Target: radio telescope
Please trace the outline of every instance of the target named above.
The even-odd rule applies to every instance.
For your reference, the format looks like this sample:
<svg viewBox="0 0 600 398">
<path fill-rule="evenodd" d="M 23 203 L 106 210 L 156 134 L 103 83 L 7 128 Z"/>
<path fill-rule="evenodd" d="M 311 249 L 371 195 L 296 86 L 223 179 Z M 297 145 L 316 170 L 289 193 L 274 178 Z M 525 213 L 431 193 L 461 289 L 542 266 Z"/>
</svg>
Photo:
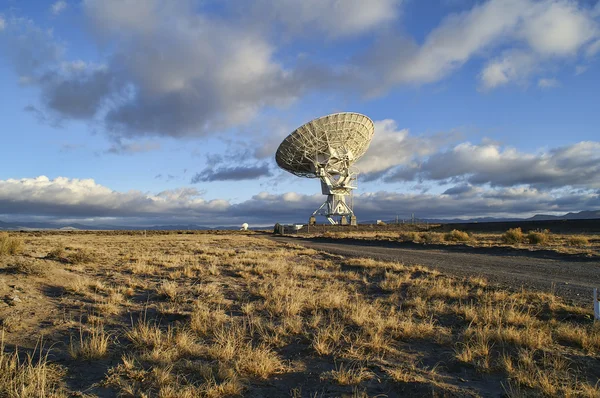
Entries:
<svg viewBox="0 0 600 398">
<path fill-rule="evenodd" d="M 276 161 L 279 167 L 297 176 L 311 178 L 319 178 L 321 182 L 322 193 L 327 196 L 327 200 L 312 214 L 309 224 L 314 224 L 316 215 L 325 216 L 331 224 L 339 224 L 346 225 L 349 220 L 351 225 L 356 225 L 356 218 L 353 213 L 352 190 L 357 188 L 357 171 L 353 164 L 366 152 L 374 134 L 374 125 L 371 119 L 361 114 L 345 112 L 328 115 L 311 121 L 298 128 L 283 140 L 276 153 Z M 346 202 L 346 196 L 350 196 L 350 203 Z"/>
</svg>

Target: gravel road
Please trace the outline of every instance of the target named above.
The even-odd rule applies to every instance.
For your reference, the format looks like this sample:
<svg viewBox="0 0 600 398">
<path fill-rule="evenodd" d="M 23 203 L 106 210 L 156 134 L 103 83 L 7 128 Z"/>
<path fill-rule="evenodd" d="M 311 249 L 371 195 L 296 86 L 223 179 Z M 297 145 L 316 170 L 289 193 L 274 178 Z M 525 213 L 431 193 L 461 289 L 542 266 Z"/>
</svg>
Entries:
<svg viewBox="0 0 600 398">
<path fill-rule="evenodd" d="M 550 291 L 566 299 L 582 305 L 591 305 L 593 287 L 600 287 L 600 259 L 581 256 L 561 254 L 549 251 L 529 251 L 520 249 L 500 248 L 473 248 L 461 245 L 456 246 L 428 245 L 409 243 L 353 239 L 293 238 L 268 235 L 268 238 L 280 242 L 293 243 L 339 255 L 348 256 L 368 257 L 380 260 L 400 262 L 406 265 L 420 264 L 438 270 L 443 273 L 461 276 L 483 276 L 490 282 L 512 290 L 524 288 L 542 291 Z"/>
</svg>

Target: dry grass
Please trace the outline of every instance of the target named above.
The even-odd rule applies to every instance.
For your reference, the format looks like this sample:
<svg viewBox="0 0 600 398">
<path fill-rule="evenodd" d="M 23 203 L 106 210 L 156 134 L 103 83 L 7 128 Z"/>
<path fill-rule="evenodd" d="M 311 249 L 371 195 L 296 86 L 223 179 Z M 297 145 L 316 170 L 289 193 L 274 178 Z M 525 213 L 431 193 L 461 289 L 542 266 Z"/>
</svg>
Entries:
<svg viewBox="0 0 600 398">
<path fill-rule="evenodd" d="M 25 257 L 17 257 L 10 263 L 8 268 L 15 272 L 27 275 L 31 275 L 42 276 L 46 273 L 47 267 L 43 260 Z"/>
<path fill-rule="evenodd" d="M 86 248 L 79 248 L 66 255 L 66 259 L 69 263 L 74 264 L 83 264 L 92 262 L 95 260 L 95 256 L 92 251 Z"/>
<path fill-rule="evenodd" d="M 19 238 L 12 236 L 5 232 L 0 232 L 0 256 L 9 255 L 13 255 L 20 254 L 23 250 L 23 240 Z"/>
<path fill-rule="evenodd" d="M 356 385 L 373 377 L 373 373 L 369 371 L 363 365 L 359 364 L 346 365 L 343 363 L 338 366 L 337 363 L 334 370 L 326 372 L 321 375 L 321 379 L 331 379 L 341 385 Z"/>
<path fill-rule="evenodd" d="M 548 232 L 532 231 L 530 231 L 527 236 L 527 240 L 530 244 L 535 245 L 539 245 L 547 243 L 549 239 L 549 236 Z"/>
<path fill-rule="evenodd" d="M 521 228 L 513 228 L 508 230 L 503 234 L 502 235 L 502 241 L 507 244 L 518 244 L 522 242 L 524 237 Z"/>
<path fill-rule="evenodd" d="M 70 356 L 74 359 L 83 358 L 81 359 L 93 360 L 102 358 L 107 355 L 111 339 L 109 334 L 105 332 L 103 327 L 100 325 L 95 327 L 87 333 L 84 333 L 81 328 L 79 332 L 79 339 L 75 342 L 71 336 L 69 351 Z"/>
<path fill-rule="evenodd" d="M 341 239 L 350 238 L 354 239 L 411 242 L 423 244 L 458 245 L 466 245 L 474 247 L 501 247 L 534 250 L 551 250 L 561 253 L 576 254 L 590 256 L 600 256 L 600 235 L 596 234 L 585 235 L 554 234 L 547 230 L 536 230 L 523 232 L 520 228 L 512 228 L 501 234 L 495 233 L 468 233 L 463 231 L 455 230 L 446 233 L 436 232 L 432 230 L 423 232 L 411 231 L 359 231 L 347 230 L 336 232 L 327 232 L 327 237 Z M 318 233 L 310 236 L 326 236 Z"/>
<path fill-rule="evenodd" d="M 177 297 L 177 283 L 173 282 L 174 281 L 164 280 L 159 286 L 157 290 L 157 294 L 161 297 L 166 298 L 172 301 L 175 301 Z"/>
<path fill-rule="evenodd" d="M 588 246 L 590 243 L 588 238 L 584 236 L 573 236 L 568 239 L 568 243 L 570 246 L 581 247 Z"/>
<path fill-rule="evenodd" d="M 77 388 L 93 394 L 109 391 L 109 395 L 157 397 L 221 397 L 234 395 L 277 396 L 371 396 L 394 390 L 404 396 L 439 395 L 459 396 L 484 395 L 504 390 L 508 396 L 597 396 L 596 380 L 600 377 L 600 327 L 591 321 L 590 310 L 567 304 L 551 294 L 501 290 L 481 278 L 456 279 L 425 268 L 362 258 L 348 259 L 240 234 L 219 235 L 169 234 L 163 235 L 89 234 L 24 235 L 24 254 L 6 263 L 15 265 L 24 258 L 44 265 L 44 273 L 29 272 L 27 264 L 19 266 L 20 271 L 2 276 L 26 281 L 30 294 L 42 293 L 37 300 L 0 310 L 0 318 L 6 321 L 8 343 L 28 346 L 27 336 L 45 335 L 64 358 L 61 363 L 69 374 L 87 373 Z M 0 364 L 0 396 L 47 396 L 74 393 L 65 386 L 65 377 L 48 358 L 29 362 L 24 351 L 19 350 L 21 358 L 4 352 Z M 408 238 L 422 241 L 444 239 L 442 233 L 422 232 Z M 70 253 L 93 253 L 81 266 L 73 267 Z M 10 395 L 4 392 L 20 384 L 29 395 Z M 302 379 L 302 387 L 293 383 Z"/>
<path fill-rule="evenodd" d="M 48 355 L 41 352 L 41 348 L 25 355 L 24 359 L 20 358 L 19 354 L 16 350 L 12 353 L 8 352 L 5 346 L 4 331 L 0 331 L 0 396 L 10 398 L 35 398 L 51 397 L 58 398 L 67 396 L 63 388 L 62 381 L 64 374 L 63 368 L 48 362 Z"/>
<path fill-rule="evenodd" d="M 469 234 L 463 231 L 460 231 L 455 229 L 450 232 L 449 232 L 444 235 L 444 239 L 445 241 L 454 242 L 468 242 L 471 238 Z"/>
</svg>

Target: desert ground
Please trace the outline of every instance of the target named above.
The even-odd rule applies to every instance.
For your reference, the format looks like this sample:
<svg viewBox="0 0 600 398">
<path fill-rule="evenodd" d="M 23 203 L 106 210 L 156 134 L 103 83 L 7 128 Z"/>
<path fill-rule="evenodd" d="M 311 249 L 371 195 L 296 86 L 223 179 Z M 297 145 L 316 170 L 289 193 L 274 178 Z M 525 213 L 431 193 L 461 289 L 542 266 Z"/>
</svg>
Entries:
<svg viewBox="0 0 600 398">
<path fill-rule="evenodd" d="M 30 232 L 26 233 L 0 233 L 0 397 L 211 397 L 234 396 L 265 397 L 324 397 L 477 396 L 490 397 L 555 396 L 600 397 L 600 322 L 594 323 L 592 309 L 548 292 L 499 287 L 482 277 L 450 275 L 421 265 L 356 256 L 348 257 L 308 248 L 293 242 L 272 240 L 255 233 Z"/>
<path fill-rule="evenodd" d="M 483 276 L 491 283 L 513 289 L 522 287 L 531 290 L 553 293 L 582 305 L 591 305 L 593 288 L 599 287 L 600 273 L 600 234 L 559 234 L 536 230 L 524 232 L 519 229 L 510 229 L 503 233 L 486 233 L 451 230 L 445 233 L 428 231 L 422 227 L 405 226 L 404 230 L 382 228 L 373 230 L 348 228 L 329 228 L 322 231 L 291 233 L 286 236 L 274 236 L 270 238 L 283 243 L 301 244 L 306 247 L 348 257 L 368 257 L 383 261 L 399 262 L 405 265 L 423 265 L 443 273 L 460 277 Z"/>
<path fill-rule="evenodd" d="M 494 248 L 515 249 L 523 251 L 549 251 L 567 254 L 576 254 L 600 260 L 600 232 L 588 233 L 554 233 L 546 229 L 533 229 L 525 230 L 520 227 L 510 228 L 506 231 L 493 233 L 477 231 L 476 232 L 454 229 L 442 232 L 446 225 L 408 225 L 399 226 L 363 228 L 357 229 L 353 227 L 347 228 L 337 228 L 329 226 L 314 226 L 312 231 L 305 228 L 299 233 L 288 233 L 289 236 L 329 238 L 330 239 L 358 239 L 368 241 L 409 242 L 421 244 L 458 245 L 481 248 Z"/>
</svg>

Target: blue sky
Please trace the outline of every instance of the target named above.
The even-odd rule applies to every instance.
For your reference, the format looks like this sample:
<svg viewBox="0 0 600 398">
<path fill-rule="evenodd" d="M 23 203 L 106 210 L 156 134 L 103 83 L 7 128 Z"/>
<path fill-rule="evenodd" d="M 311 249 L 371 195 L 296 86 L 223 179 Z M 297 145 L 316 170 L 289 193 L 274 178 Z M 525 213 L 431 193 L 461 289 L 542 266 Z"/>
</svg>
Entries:
<svg viewBox="0 0 600 398">
<path fill-rule="evenodd" d="M 361 174 L 355 204 L 359 220 L 410 216 L 445 218 L 492 216 L 527 216 L 539 213 L 559 213 L 600 208 L 600 115 L 597 97 L 600 87 L 600 5 L 594 0 L 442 0 L 438 1 L 392 0 L 287 0 L 227 1 L 95 0 L 50 2 L 5 0 L 0 5 L 0 78 L 2 137 L 0 168 L 0 220 L 76 221 L 93 224 L 152 224 L 190 222 L 212 225 L 303 221 L 323 200 L 317 180 L 300 179 L 277 168 L 273 158 L 277 146 L 290 131 L 311 119 L 331 112 L 352 111 L 369 115 L 377 128 L 371 148 L 359 163 Z"/>
</svg>

